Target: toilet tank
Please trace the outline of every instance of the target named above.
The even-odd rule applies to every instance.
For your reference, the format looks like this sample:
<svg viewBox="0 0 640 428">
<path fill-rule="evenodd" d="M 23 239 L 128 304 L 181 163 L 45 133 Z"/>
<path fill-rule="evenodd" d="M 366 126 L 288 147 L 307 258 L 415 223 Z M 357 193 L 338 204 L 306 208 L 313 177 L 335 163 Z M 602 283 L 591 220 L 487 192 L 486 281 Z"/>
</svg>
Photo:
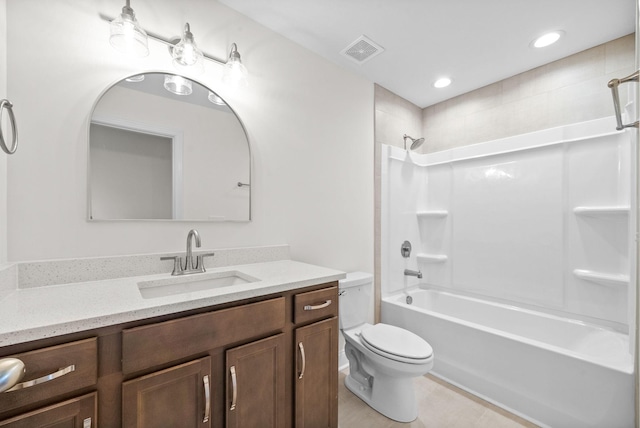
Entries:
<svg viewBox="0 0 640 428">
<path fill-rule="evenodd" d="M 367 322 L 369 318 L 371 297 L 373 286 L 373 275 L 362 272 L 346 273 L 346 278 L 339 281 L 339 320 L 341 329 L 349 329 Z"/>
</svg>

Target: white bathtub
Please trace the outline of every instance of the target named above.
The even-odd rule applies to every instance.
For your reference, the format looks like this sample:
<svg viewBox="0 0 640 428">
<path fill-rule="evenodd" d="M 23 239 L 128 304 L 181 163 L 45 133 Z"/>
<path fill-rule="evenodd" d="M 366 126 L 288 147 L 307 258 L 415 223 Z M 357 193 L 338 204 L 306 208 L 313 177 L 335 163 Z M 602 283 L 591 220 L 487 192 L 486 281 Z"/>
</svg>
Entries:
<svg viewBox="0 0 640 428">
<path fill-rule="evenodd" d="M 575 428 L 625 428 L 634 426 L 634 388 L 633 359 L 629 352 L 628 338 L 625 334 L 570 319 L 440 291 L 424 289 L 415 290 L 383 298 L 381 313 L 382 322 L 402 327 L 419 335 L 429 342 L 434 349 L 435 359 L 434 374 L 466 390 L 513 412 L 541 426 Z M 409 305 L 406 301 L 408 294 L 414 301 Z"/>
</svg>

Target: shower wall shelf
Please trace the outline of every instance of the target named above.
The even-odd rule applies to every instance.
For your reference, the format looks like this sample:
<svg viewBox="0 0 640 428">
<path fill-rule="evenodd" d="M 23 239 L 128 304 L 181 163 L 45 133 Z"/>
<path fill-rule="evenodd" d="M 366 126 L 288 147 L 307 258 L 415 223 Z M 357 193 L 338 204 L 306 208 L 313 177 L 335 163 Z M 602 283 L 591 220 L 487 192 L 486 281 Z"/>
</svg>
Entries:
<svg viewBox="0 0 640 428">
<path fill-rule="evenodd" d="M 426 211 L 419 211 L 416 213 L 419 219 L 420 218 L 443 218 L 448 216 L 448 211 L 444 210 L 428 210 Z"/>
<path fill-rule="evenodd" d="M 419 253 L 416 255 L 418 262 L 435 263 L 443 263 L 447 261 L 448 260 L 448 256 L 443 254 L 431 254 Z"/>
<path fill-rule="evenodd" d="M 575 269 L 573 273 L 577 278 L 607 286 L 617 286 L 628 285 L 630 280 L 629 275 L 615 274 L 609 274 L 595 271 L 579 269 Z"/>
<path fill-rule="evenodd" d="M 597 217 L 598 216 L 609 216 L 628 215 L 630 208 L 629 206 L 578 206 L 573 210 L 576 215 Z"/>
</svg>

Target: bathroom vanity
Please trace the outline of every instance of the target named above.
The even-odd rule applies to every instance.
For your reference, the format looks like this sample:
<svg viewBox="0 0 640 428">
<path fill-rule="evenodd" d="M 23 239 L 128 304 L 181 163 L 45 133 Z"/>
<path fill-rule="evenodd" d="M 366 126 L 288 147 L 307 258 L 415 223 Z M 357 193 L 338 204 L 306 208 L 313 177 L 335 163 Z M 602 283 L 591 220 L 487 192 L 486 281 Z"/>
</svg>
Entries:
<svg viewBox="0 0 640 428">
<path fill-rule="evenodd" d="M 75 304 L 82 305 L 82 298 L 57 306 L 55 312 L 69 312 L 68 320 L 48 328 L 16 325 L 14 334 L 0 331 L 0 357 L 17 357 L 25 363 L 26 372 L 21 389 L 0 393 L 0 427 L 136 427 L 178 426 L 183 427 L 337 427 L 338 279 L 344 276 L 341 272 L 286 260 L 240 266 L 236 271 L 261 279 L 242 285 L 226 285 L 215 290 L 193 291 L 154 298 L 143 298 L 138 284 L 171 280 L 168 274 L 106 280 L 82 284 L 100 294 L 100 288 L 110 289 L 117 299 L 137 294 L 139 309 L 118 312 L 117 303 L 110 309 L 112 316 L 87 318 L 84 324 L 73 315 Z M 21 295 L 19 291 L 2 300 L 7 304 L 18 298 L 18 306 L 28 304 L 29 290 Z M 65 293 L 64 289 L 78 284 L 43 287 L 45 293 Z M 219 268 L 204 273 L 215 279 L 216 272 Z M 22 341 L 33 335 L 41 335 L 41 339 Z M 105 324 L 88 330 L 80 326 Z"/>
</svg>

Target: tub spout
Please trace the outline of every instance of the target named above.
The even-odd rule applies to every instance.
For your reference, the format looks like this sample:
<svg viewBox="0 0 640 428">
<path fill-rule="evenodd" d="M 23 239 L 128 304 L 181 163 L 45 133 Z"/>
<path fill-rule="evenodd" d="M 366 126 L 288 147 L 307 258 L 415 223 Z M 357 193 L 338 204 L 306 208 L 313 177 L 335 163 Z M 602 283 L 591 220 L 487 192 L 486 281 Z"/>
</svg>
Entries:
<svg viewBox="0 0 640 428">
<path fill-rule="evenodd" d="M 407 276 L 414 276 L 420 279 L 422 278 L 422 274 L 420 270 L 416 271 L 407 269 L 404 270 L 404 275 Z"/>
</svg>

